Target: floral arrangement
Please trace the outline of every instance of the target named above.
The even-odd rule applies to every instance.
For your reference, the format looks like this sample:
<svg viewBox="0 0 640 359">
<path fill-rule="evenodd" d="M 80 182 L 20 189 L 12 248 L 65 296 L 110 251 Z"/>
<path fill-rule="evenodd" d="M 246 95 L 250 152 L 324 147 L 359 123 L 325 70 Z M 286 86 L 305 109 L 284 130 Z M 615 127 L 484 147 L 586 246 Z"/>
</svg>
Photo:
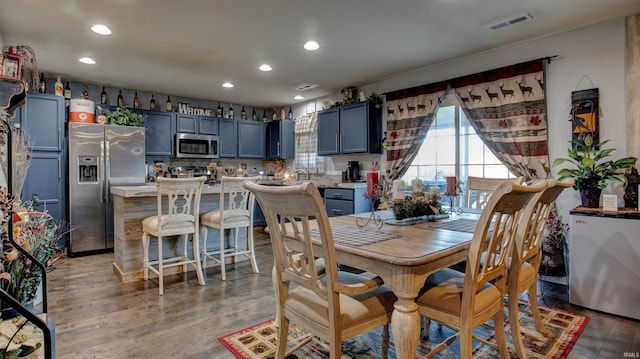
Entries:
<svg viewBox="0 0 640 359">
<path fill-rule="evenodd" d="M 414 192 L 410 195 L 405 197 L 404 201 L 393 203 L 393 209 L 394 215 L 397 220 L 408 218 L 425 216 L 428 215 L 436 215 L 440 214 L 442 209 L 439 196 L 433 194 L 429 194 L 421 192 Z"/>
<path fill-rule="evenodd" d="M 21 303 L 27 303 L 35 299 L 42 277 L 41 270 L 31 260 L 12 245 L 9 240 L 9 220 L 13 225 L 13 240 L 40 262 L 44 264 L 48 271 L 52 269 L 58 253 L 64 249 L 64 236 L 68 231 L 67 225 L 54 220 L 48 213 L 37 211 L 38 202 L 36 196 L 30 201 L 24 202 L 10 197 L 5 187 L 0 187 L 0 287 Z"/>
</svg>

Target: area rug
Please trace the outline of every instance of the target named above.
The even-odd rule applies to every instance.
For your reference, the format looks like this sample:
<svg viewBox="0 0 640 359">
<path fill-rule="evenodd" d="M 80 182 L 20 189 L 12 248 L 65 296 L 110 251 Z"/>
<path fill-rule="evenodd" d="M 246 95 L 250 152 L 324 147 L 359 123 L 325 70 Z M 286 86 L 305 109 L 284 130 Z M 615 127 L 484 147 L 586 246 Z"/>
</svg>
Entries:
<svg viewBox="0 0 640 359">
<path fill-rule="evenodd" d="M 546 337 L 535 330 L 533 318 L 529 314 L 520 313 L 525 349 L 529 358 L 561 359 L 566 357 L 589 321 L 588 317 L 552 308 L 540 307 L 544 323 L 549 332 Z M 217 339 L 238 359 L 262 359 L 273 358 L 276 346 L 276 330 L 272 319 L 223 336 Z M 362 359 L 381 358 L 380 340 L 381 330 L 376 330 L 342 342 L 342 358 Z M 327 349 L 329 344 L 314 336 L 313 340 L 286 359 L 300 359 L 304 358 L 323 359 L 329 358 Z M 428 340 L 421 340 L 418 352 L 422 354 L 428 353 L 432 348 L 454 332 L 445 327 L 440 328 L 435 322 L 430 325 L 430 336 Z M 486 359 L 499 357 L 497 350 L 474 340 L 474 358 Z M 292 324 L 289 331 L 289 348 L 307 338 L 309 334 Z M 459 357 L 459 344 L 457 339 L 453 344 L 433 357 L 440 359 Z M 494 332 L 492 328 L 480 327 L 473 331 L 477 336 L 494 341 Z M 515 359 L 508 322 L 506 327 L 509 349 Z M 397 358 L 393 346 L 389 350 L 389 358 Z M 522 302 L 520 306 L 528 312 L 528 304 Z"/>
</svg>

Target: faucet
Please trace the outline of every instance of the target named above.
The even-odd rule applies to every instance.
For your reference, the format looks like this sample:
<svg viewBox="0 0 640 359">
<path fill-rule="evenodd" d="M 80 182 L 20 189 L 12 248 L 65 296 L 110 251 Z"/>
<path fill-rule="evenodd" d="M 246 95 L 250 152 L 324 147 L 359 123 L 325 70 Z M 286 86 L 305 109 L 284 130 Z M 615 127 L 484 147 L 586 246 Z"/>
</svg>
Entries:
<svg viewBox="0 0 640 359">
<path fill-rule="evenodd" d="M 299 180 L 299 175 L 302 174 L 306 176 L 306 180 L 310 180 L 310 174 L 307 169 L 301 168 L 297 168 L 294 173 L 296 174 L 296 179 Z"/>
</svg>

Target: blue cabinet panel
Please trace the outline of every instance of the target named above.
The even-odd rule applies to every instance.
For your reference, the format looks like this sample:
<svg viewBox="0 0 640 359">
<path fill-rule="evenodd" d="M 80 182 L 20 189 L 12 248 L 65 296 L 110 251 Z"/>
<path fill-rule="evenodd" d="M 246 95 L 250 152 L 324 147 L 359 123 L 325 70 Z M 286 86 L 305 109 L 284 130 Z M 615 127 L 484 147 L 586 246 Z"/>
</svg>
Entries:
<svg viewBox="0 0 640 359">
<path fill-rule="evenodd" d="M 176 126 L 176 131 L 182 133 L 193 133 L 193 134 L 197 133 L 197 123 L 199 119 L 198 116 L 193 115 L 181 114 L 177 114 L 176 121 L 177 125 Z"/>
<path fill-rule="evenodd" d="M 318 155 L 331 155 L 355 153 L 382 153 L 381 138 L 382 140 L 382 119 L 381 110 L 376 108 L 367 101 L 328 109 L 318 113 Z"/>
<path fill-rule="evenodd" d="M 220 158 L 236 158 L 238 153 L 237 142 L 237 121 L 233 119 L 226 119 L 220 118 L 219 121 L 220 150 Z"/>
<path fill-rule="evenodd" d="M 209 135 L 218 135 L 218 118 L 212 117 L 200 117 L 199 120 L 199 132 L 200 134 Z"/>
<path fill-rule="evenodd" d="M 63 138 L 63 133 L 65 114 L 64 97 L 37 93 L 28 93 L 26 106 L 21 110 L 21 121 L 22 127 L 26 129 L 30 136 L 34 151 L 49 151 L 58 152 L 63 151 L 64 143 Z"/>
<path fill-rule="evenodd" d="M 238 157 L 243 158 L 265 158 L 265 127 L 264 123 L 251 121 L 242 121 L 238 123 Z"/>
<path fill-rule="evenodd" d="M 291 159 L 295 158 L 295 123 L 291 120 L 282 120 L 280 121 L 274 121 L 267 123 L 267 157 L 270 159 Z"/>
<path fill-rule="evenodd" d="M 317 151 L 318 149 L 318 155 L 332 155 L 340 153 L 339 144 L 340 125 L 339 118 L 339 108 L 333 108 L 318 112 L 317 126 L 318 138 Z"/>
<path fill-rule="evenodd" d="M 61 220 L 65 219 L 64 196 L 64 189 L 63 175 L 65 171 L 63 167 L 63 158 L 56 153 L 44 151 L 37 151 L 32 153 L 32 159 L 26 180 L 22 189 L 22 200 L 30 200 L 34 194 L 37 194 L 40 204 L 37 209 L 42 211 L 46 210 L 53 218 Z"/>
<path fill-rule="evenodd" d="M 166 112 L 158 112 L 146 111 L 145 124 L 145 151 L 147 156 L 172 156 L 173 152 L 173 147 L 174 136 L 176 132 L 175 128 L 174 113 Z"/>
</svg>

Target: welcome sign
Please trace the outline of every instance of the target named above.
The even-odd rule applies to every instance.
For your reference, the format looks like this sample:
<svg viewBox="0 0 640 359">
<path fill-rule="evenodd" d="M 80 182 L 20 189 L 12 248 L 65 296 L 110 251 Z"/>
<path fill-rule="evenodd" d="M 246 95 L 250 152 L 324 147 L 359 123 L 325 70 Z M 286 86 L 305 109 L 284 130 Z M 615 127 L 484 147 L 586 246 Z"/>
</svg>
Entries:
<svg viewBox="0 0 640 359">
<path fill-rule="evenodd" d="M 213 109 L 201 108 L 192 107 L 187 103 L 178 103 L 178 105 L 179 113 L 184 114 L 203 116 L 211 116 L 213 115 L 214 111 Z"/>
</svg>

